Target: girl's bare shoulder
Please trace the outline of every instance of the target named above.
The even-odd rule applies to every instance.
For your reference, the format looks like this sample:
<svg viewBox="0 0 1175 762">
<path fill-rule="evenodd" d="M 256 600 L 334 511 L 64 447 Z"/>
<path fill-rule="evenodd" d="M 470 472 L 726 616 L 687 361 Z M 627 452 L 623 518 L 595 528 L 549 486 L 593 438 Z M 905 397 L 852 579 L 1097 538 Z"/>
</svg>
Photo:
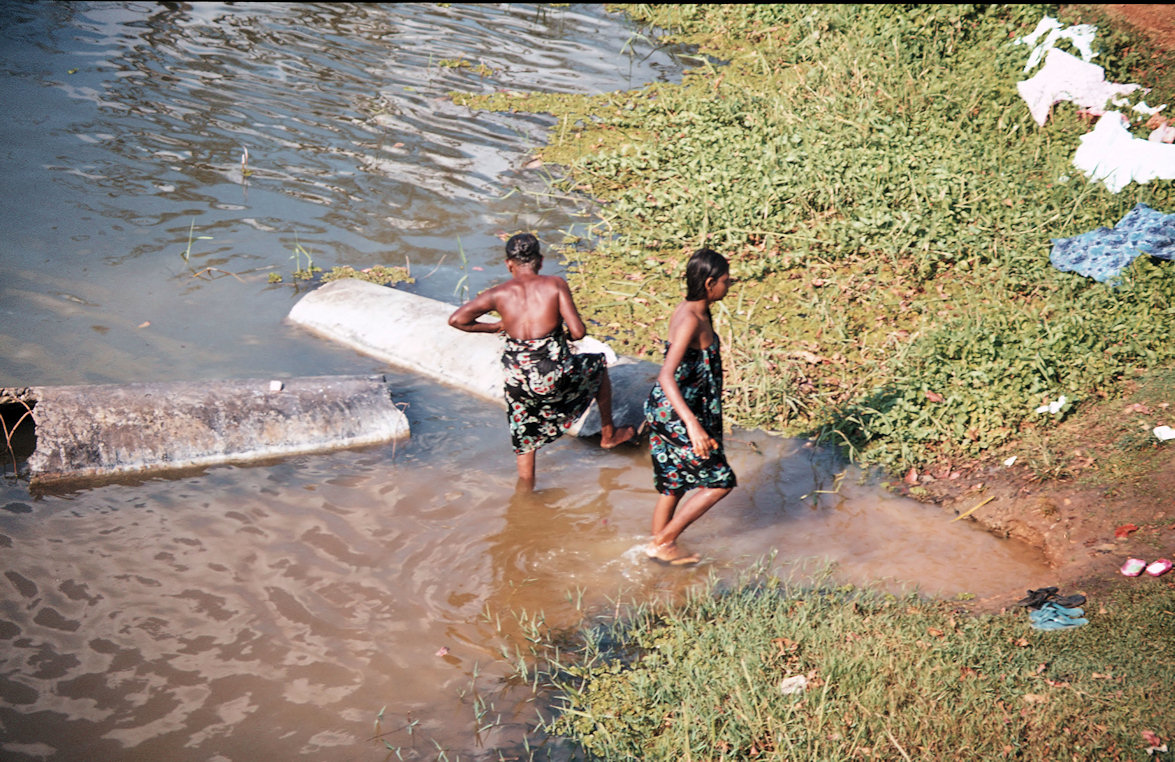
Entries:
<svg viewBox="0 0 1175 762">
<path fill-rule="evenodd" d="M 671 335 L 683 331 L 689 331 L 688 335 L 692 337 L 696 332 L 700 324 L 700 319 L 696 312 L 692 309 L 689 302 L 683 300 L 675 309 L 670 318 L 669 330 Z"/>
</svg>

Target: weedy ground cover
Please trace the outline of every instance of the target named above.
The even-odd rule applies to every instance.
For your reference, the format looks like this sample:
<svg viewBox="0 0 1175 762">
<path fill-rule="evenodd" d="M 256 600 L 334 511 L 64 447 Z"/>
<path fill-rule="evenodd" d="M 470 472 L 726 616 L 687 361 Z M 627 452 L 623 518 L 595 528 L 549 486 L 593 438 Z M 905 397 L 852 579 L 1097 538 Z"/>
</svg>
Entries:
<svg viewBox="0 0 1175 762">
<path fill-rule="evenodd" d="M 681 83 L 597 96 L 503 93 L 458 99 L 480 108 L 554 113 L 544 163 L 562 166 L 561 189 L 599 201 L 599 245 L 565 251 L 581 311 L 623 352 L 657 360 L 689 252 L 707 244 L 731 256 L 738 283 L 715 313 L 726 356 L 728 409 L 735 424 L 816 437 L 897 473 L 934 462 L 960 465 L 1013 453 L 1042 476 L 1084 477 L 1081 461 L 1098 460 L 1104 476 L 1129 480 L 1169 453 L 1148 434 L 1155 410 L 1170 400 L 1175 353 L 1175 266 L 1141 257 L 1115 286 L 1056 271 L 1047 260 L 1052 241 L 1113 224 L 1140 201 L 1162 212 L 1175 211 L 1170 182 L 1132 185 L 1119 195 L 1087 182 L 1070 164 L 1080 137 L 1094 126 L 1071 104 L 1057 104 L 1044 128 L 1037 128 L 1016 90 L 1029 49 L 1012 44 L 1058 5 L 616 5 L 675 43 L 693 47 L 698 64 Z M 578 637 L 533 631 L 518 679 L 555 689 L 556 707 L 543 729 L 601 759 L 1150 759 L 1151 740 L 1175 738 L 1172 715 L 1164 709 L 1175 686 L 1172 582 L 1153 578 L 1087 605 L 1089 624 L 1071 631 L 1036 632 L 1022 612 L 975 616 L 944 603 L 843 588 L 802 589 L 753 573 L 744 581 L 697 591 L 682 602 L 644 603 Z M 1095 46 L 1108 80 L 1150 86 L 1147 103 L 1175 103 L 1171 58 L 1129 34 L 1102 25 Z M 1098 21 L 1091 6 L 1066 6 L 1063 24 Z M 1052 414 L 1034 411 L 1064 395 L 1069 400 Z M 784 680 L 803 677 L 804 691 L 784 693 Z"/>
<path fill-rule="evenodd" d="M 717 316 L 727 358 L 731 421 L 820 439 L 896 473 L 936 461 L 960 464 L 988 458 L 1060 422 L 1092 400 L 1115 393 L 1123 377 L 1175 363 L 1175 344 L 1165 339 L 1175 327 L 1175 266 L 1141 258 L 1115 287 L 1056 270 L 1048 262 L 1051 241 L 1113 224 L 1140 201 L 1162 211 L 1175 211 L 1171 182 L 1132 185 L 1119 195 L 1086 181 L 1070 163 L 1080 137 L 1093 127 L 1072 104 L 1058 104 L 1043 129 L 1036 126 L 1016 91 L 1030 49 L 1014 43 L 1056 5 L 617 5 L 673 42 L 695 46 L 699 63 L 680 85 L 655 84 L 637 91 L 594 96 L 499 94 L 458 98 L 480 108 L 544 111 L 558 116 L 542 159 L 565 167 L 562 188 L 599 200 L 602 241 L 593 251 L 566 250 L 582 311 L 623 352 L 659 361 L 669 307 L 680 297 L 684 260 L 703 243 L 730 255 L 738 283 Z M 1106 28 L 1094 44 L 1108 81 L 1127 82 L 1167 64 L 1143 42 Z M 1174 102 L 1169 76 L 1144 95 L 1148 103 Z M 1034 410 L 1064 395 L 1069 404 L 1050 417 Z"/>
<path fill-rule="evenodd" d="M 559 690 L 559 709 L 544 729 L 575 740 L 594 758 L 613 760 L 828 759 L 1145 759 L 1149 735 L 1169 740 L 1175 733 L 1175 718 L 1157 709 L 1175 687 L 1175 643 L 1169 636 L 1175 589 L 1154 579 L 1112 599 L 1086 606 L 1089 624 L 1067 631 L 1034 631 L 1024 613 L 974 617 L 955 613 L 949 604 L 841 588 L 807 590 L 790 587 L 776 578 L 749 576 L 729 588 L 705 588 L 674 606 L 637 605 L 630 616 L 587 631 L 585 648 L 573 659 L 550 652 L 542 676 Z M 1131 638 L 1115 637 L 1126 627 Z"/>
</svg>

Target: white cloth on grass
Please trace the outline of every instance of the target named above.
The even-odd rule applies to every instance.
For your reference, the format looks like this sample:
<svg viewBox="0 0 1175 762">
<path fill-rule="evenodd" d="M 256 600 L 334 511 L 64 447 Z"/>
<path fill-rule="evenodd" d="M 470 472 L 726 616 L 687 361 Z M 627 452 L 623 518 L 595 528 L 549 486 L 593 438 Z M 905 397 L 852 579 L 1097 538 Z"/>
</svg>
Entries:
<svg viewBox="0 0 1175 762">
<path fill-rule="evenodd" d="M 1118 193 L 1132 181 L 1143 184 L 1156 179 L 1175 179 L 1175 145 L 1133 137 L 1127 128 L 1127 122 L 1120 112 L 1111 111 L 1101 117 L 1092 132 L 1082 136 L 1072 163 L 1091 181 L 1101 181 L 1112 193 Z"/>
<path fill-rule="evenodd" d="M 1028 72 L 1037 65 L 1040 61 L 1055 45 L 1059 41 L 1067 39 L 1078 49 L 1084 61 L 1088 62 L 1097 55 L 1091 48 L 1096 32 L 1096 26 L 1087 24 L 1075 25 L 1067 29 L 1055 18 L 1045 15 L 1031 34 L 1014 40 L 1014 44 L 1026 44 L 1034 47 L 1024 68 L 1024 72 Z M 1045 40 L 1037 42 L 1043 34 Z"/>
<path fill-rule="evenodd" d="M 1140 89 L 1139 84 L 1119 84 L 1105 81 L 1102 67 L 1082 60 L 1064 51 L 1054 48 L 1049 51 L 1044 65 L 1037 74 L 1029 79 L 1017 83 L 1017 88 L 1038 126 L 1043 126 L 1047 120 L 1052 104 L 1063 101 L 1071 101 L 1095 115 L 1104 115 L 1108 101 L 1118 106 L 1126 104 L 1120 97 Z"/>
</svg>

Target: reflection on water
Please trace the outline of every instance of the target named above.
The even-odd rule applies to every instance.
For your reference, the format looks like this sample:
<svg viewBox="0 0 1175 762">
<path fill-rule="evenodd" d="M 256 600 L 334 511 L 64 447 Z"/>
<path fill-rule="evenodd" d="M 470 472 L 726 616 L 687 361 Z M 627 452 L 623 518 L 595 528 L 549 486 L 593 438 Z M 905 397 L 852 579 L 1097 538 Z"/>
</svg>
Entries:
<svg viewBox="0 0 1175 762">
<path fill-rule="evenodd" d="M 443 99 L 449 89 L 539 88 L 593 93 L 677 76 L 679 68 L 664 51 L 632 50 L 633 29 L 598 6 L 261 4 L 0 3 L 1 170 L 10 192 L 0 213 L 0 386 L 386 372 L 413 428 L 408 443 L 33 495 L 20 481 L 0 480 L 0 754 L 6 759 L 123 760 L 384 759 L 385 740 L 418 758 L 437 758 L 437 744 L 468 759 L 518 746 L 535 712 L 527 690 L 502 691 L 519 631 L 513 612 L 541 612 L 551 626 L 569 627 L 615 598 L 666 596 L 774 553 L 782 575 L 831 566 L 838 579 L 946 595 L 1012 590 L 1046 573 L 1036 555 L 917 504 L 886 495 L 803 443 L 752 432 L 732 433 L 728 450 L 742 485 L 681 538 L 706 559 L 697 569 L 665 569 L 642 558 L 654 497 L 647 448 L 602 451 L 589 441 L 563 440 L 540 452 L 538 491 L 520 496 L 501 410 L 298 332 L 281 321 L 299 294 L 288 284 L 295 244 L 310 250 L 319 265 L 412 264 L 416 293 L 455 302 L 462 279 L 475 291 L 502 277 L 498 232 L 533 227 L 548 237 L 588 221 L 578 209 L 508 189 L 533 182 L 516 170 L 549 121 L 536 116 L 472 114 Z M 498 694 L 494 729 L 478 727 L 474 703 L 479 691 Z M 439 65 L 460 58 L 491 71 Z M 281 287 L 266 284 L 271 270 L 287 276 Z"/>
<path fill-rule="evenodd" d="M 291 272 L 311 259 L 315 266 L 410 265 L 420 294 L 455 301 L 460 285 L 476 292 L 501 275 L 501 231 L 533 229 L 557 244 L 564 230 L 585 236 L 590 219 L 570 203 L 515 191 L 540 184 L 541 173 L 519 171 L 552 122 L 548 117 L 474 112 L 450 103 L 450 90 L 487 92 L 499 89 L 602 92 L 679 75 L 673 59 L 632 37 L 631 27 L 599 6 L 270 4 L 0 3 L 0 145 L 0 168 L 6 187 L 0 296 L 0 383 L 66 384 L 314 373 L 355 363 L 348 354 L 309 344 L 281 323 L 296 298 Z M 285 286 L 269 285 L 270 273 L 283 275 Z"/>
<path fill-rule="evenodd" d="M 375 716 L 385 706 L 384 729 L 416 719 L 418 732 L 460 750 L 474 743 L 470 685 L 495 689 L 512 664 L 500 654 L 519 640 L 514 612 L 542 612 L 549 625 L 568 628 L 618 594 L 640 599 L 669 594 L 775 551 L 782 575 L 821 569 L 831 561 L 837 580 L 862 583 L 881 578 L 889 589 L 984 593 L 1012 589 L 1043 570 L 1032 554 L 912 502 L 881 496 L 851 475 L 839 481 L 832 462 L 799 442 L 736 431 L 730 457 L 744 484 L 684 537 L 706 560 L 697 569 L 667 569 L 642 557 L 654 500 L 647 449 L 632 447 L 603 452 L 588 441 L 562 440 L 541 453 L 539 490 L 515 495 L 511 457 L 498 414 L 455 394 L 440 396 L 450 414 L 422 422 L 408 445 L 293 459 L 271 467 L 217 468 L 183 480 L 156 480 L 0 505 L 0 541 L 7 587 L 2 616 L 5 748 L 35 758 L 43 751 L 80 759 L 173 758 L 243 758 L 260 749 L 270 758 L 378 756 L 369 740 Z M 520 688 L 517 715 L 504 717 L 516 743 L 532 712 Z M 497 444 L 491 453 L 476 445 L 478 440 Z"/>
</svg>

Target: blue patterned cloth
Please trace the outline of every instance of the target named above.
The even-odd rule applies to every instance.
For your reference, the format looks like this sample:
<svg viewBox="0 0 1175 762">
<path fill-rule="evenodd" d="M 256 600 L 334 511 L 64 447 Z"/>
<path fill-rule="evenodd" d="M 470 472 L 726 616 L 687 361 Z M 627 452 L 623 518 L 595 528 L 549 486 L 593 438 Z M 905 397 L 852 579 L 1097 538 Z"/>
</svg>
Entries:
<svg viewBox="0 0 1175 762">
<path fill-rule="evenodd" d="M 712 344 L 705 349 L 687 348 L 681 361 L 674 373 L 674 379 L 686 404 L 707 433 L 717 442 L 718 446 L 707 458 L 695 454 L 685 425 L 672 406 L 659 382 L 654 385 L 645 403 L 645 416 L 649 426 L 649 438 L 654 477 L 654 486 L 659 494 L 680 496 L 690 489 L 701 487 L 732 488 L 737 485 L 737 479 L 725 456 L 722 444 L 723 432 L 722 399 L 723 373 L 719 340 L 716 334 Z"/>
<path fill-rule="evenodd" d="M 1158 212 L 1140 202 L 1111 229 L 1104 227 L 1067 239 L 1052 239 L 1053 246 L 1050 255 L 1051 264 L 1061 271 L 1074 272 L 1102 282 L 1113 282 L 1136 257 L 1144 254 L 1167 260 L 1175 260 L 1175 216 Z"/>
</svg>

